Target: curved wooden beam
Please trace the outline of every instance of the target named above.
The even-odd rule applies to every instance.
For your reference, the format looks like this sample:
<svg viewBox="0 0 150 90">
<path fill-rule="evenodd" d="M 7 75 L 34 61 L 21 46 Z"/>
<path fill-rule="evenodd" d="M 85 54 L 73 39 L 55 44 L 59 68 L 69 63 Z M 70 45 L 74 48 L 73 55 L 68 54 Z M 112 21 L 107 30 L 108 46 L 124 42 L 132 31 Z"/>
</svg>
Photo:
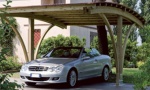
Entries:
<svg viewBox="0 0 150 90">
<path fill-rule="evenodd" d="M 37 54 L 39 50 L 39 48 L 44 38 L 47 33 L 54 25 L 50 25 L 52 26 L 49 26 L 40 39 L 35 51 L 34 55 L 34 59 L 38 58 L 37 57 Z"/>
<path fill-rule="evenodd" d="M 130 13 L 124 10 L 124 11 L 121 9 L 114 7 L 98 6 L 96 6 L 90 9 L 89 10 L 91 14 L 96 14 L 97 12 L 97 14 L 101 13 L 110 14 L 116 14 L 120 16 L 122 16 L 126 19 L 132 20 L 133 22 L 142 27 L 143 27 L 143 24 L 140 20 Z"/>
<path fill-rule="evenodd" d="M 123 44 L 123 56 L 125 56 L 125 50 L 126 50 L 127 40 L 128 40 L 128 38 L 133 29 L 135 27 L 135 24 L 133 24 L 129 27 L 129 30 L 127 31 L 126 36 L 124 41 L 124 44 Z M 123 58 L 124 58 L 124 57 Z"/>
<path fill-rule="evenodd" d="M 104 14 L 100 14 L 98 15 L 102 18 L 106 25 L 108 29 L 108 31 L 110 35 L 113 45 L 114 55 L 115 53 L 115 60 L 117 56 L 116 50 L 116 46 L 113 32 L 111 31 L 113 31 L 106 16 Z"/>
<path fill-rule="evenodd" d="M 12 25 L 6 17 L 3 17 L 3 18 L 11 27 L 17 36 L 22 46 L 25 57 L 26 61 L 29 61 L 29 59 L 27 51 L 25 45 L 21 36 L 17 29 Z"/>
<path fill-rule="evenodd" d="M 114 53 L 115 58 L 116 62 L 116 74 L 117 72 L 116 79 L 116 85 L 119 86 L 119 76 L 120 78 L 119 71 L 119 63 L 118 54 L 119 56 L 116 46 L 115 42 L 116 44 L 114 37 L 114 35 L 112 31 L 113 31 L 107 18 L 104 14 L 100 14 L 99 12 L 99 16 L 102 18 L 108 29 L 108 31 L 110 35 L 112 41 Z"/>
</svg>

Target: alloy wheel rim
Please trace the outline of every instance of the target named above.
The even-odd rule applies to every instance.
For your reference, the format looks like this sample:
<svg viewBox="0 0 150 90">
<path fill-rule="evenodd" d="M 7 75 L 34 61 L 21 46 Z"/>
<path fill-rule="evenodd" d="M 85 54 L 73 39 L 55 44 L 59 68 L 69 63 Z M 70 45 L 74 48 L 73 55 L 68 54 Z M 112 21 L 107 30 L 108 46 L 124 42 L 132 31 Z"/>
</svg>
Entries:
<svg viewBox="0 0 150 90">
<path fill-rule="evenodd" d="M 75 86 L 77 77 L 76 78 L 76 74 L 75 71 L 72 71 L 70 75 L 70 84 L 71 86 Z"/>
<path fill-rule="evenodd" d="M 104 79 L 107 80 L 108 80 L 109 76 L 109 73 L 108 68 L 105 68 L 104 71 Z"/>
</svg>

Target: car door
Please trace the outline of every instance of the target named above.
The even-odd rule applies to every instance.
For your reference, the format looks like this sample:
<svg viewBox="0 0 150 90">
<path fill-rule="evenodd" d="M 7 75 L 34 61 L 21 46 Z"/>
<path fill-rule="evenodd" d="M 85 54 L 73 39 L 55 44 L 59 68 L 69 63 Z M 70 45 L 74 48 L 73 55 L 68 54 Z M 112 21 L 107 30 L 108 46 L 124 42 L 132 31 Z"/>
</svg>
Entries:
<svg viewBox="0 0 150 90">
<path fill-rule="evenodd" d="M 98 52 L 100 51 L 97 51 L 97 50 L 93 48 L 92 51 L 93 51 L 94 63 L 95 63 L 94 66 L 95 64 L 93 71 L 94 69 L 93 73 L 94 71 L 96 76 L 97 75 L 101 74 L 101 73 L 103 69 L 104 64 L 103 66 L 104 62 L 102 55 Z"/>
<path fill-rule="evenodd" d="M 92 54 L 94 53 L 91 51 L 90 52 L 90 53 L 82 57 L 81 64 L 80 62 L 79 69 L 79 78 L 83 78 L 92 77 L 97 74 L 96 70 L 95 70 L 97 62 L 96 60 L 95 62 L 95 56 L 94 58 Z"/>
</svg>

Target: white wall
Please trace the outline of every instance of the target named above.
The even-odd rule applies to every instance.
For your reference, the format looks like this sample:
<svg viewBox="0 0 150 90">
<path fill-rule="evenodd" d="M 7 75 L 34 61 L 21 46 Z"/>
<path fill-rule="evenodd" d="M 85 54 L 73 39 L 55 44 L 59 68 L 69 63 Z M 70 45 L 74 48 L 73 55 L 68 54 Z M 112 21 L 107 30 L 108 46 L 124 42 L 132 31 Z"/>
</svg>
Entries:
<svg viewBox="0 0 150 90">
<path fill-rule="evenodd" d="M 80 37 L 81 39 L 84 38 L 86 39 L 86 43 L 85 47 L 90 47 L 90 32 L 97 32 L 97 30 L 95 29 L 86 28 L 82 27 L 75 26 L 71 26 L 70 29 L 70 33 L 71 37 L 73 35 Z M 92 27 L 97 28 L 94 26 L 89 26 Z"/>
<path fill-rule="evenodd" d="M 12 0 L 12 3 L 10 3 L 11 8 L 12 7 L 16 6 L 14 7 L 19 6 L 27 6 L 40 5 L 41 4 L 41 0 Z M 1 1 L 1 0 L 0 1 L 0 7 L 4 6 L 1 4 L 6 4 L 6 1 L 4 0 Z"/>
<path fill-rule="evenodd" d="M 88 3 L 92 2 L 92 0 L 70 0 L 70 3 Z"/>
</svg>

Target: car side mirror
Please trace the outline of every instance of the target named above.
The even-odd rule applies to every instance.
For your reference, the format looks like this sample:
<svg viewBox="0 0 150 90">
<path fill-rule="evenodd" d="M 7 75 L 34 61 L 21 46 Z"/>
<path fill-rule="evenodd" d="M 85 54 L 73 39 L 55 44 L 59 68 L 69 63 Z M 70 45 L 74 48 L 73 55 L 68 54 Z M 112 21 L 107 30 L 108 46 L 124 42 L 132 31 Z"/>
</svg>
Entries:
<svg viewBox="0 0 150 90">
<path fill-rule="evenodd" d="M 40 58 L 44 58 L 44 55 L 41 55 Z"/>
<path fill-rule="evenodd" d="M 84 56 L 86 57 L 82 57 L 82 60 L 87 60 L 91 58 L 88 56 Z"/>
</svg>

